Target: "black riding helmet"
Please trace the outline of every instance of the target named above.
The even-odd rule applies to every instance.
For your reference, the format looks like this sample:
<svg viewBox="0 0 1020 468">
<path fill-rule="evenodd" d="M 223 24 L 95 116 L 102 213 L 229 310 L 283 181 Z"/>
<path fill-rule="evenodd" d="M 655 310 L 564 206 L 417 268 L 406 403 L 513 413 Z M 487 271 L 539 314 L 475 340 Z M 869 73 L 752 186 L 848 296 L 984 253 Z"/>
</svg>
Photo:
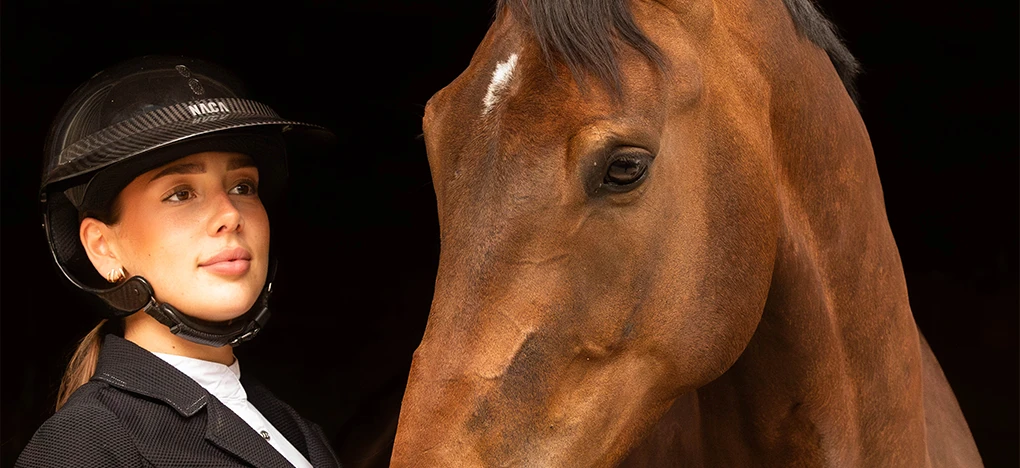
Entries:
<svg viewBox="0 0 1020 468">
<path fill-rule="evenodd" d="M 44 227 L 54 260 L 65 277 L 77 287 L 102 299 L 110 307 L 104 312 L 107 318 L 126 316 L 143 309 L 178 335 L 193 342 L 214 346 L 235 345 L 254 337 L 269 318 L 268 300 L 273 276 L 272 266 L 260 297 L 250 311 L 230 322 L 209 322 L 185 315 L 170 304 L 158 302 L 146 279 L 136 275 L 121 283 L 111 286 L 95 271 L 79 240 L 79 221 L 85 216 L 99 216 L 108 212 L 116 195 L 136 176 L 186 155 L 204 151 L 227 151 L 244 153 L 253 158 L 260 172 L 260 196 L 267 204 L 281 192 L 287 175 L 286 150 L 297 138 L 321 147 L 329 144 L 333 135 L 322 127 L 284 119 L 268 106 L 248 98 L 240 81 L 226 70 L 207 62 L 181 57 L 145 56 L 124 62 L 100 72 L 73 92 L 55 119 L 45 146 L 45 161 L 40 192 L 43 207 Z"/>
</svg>

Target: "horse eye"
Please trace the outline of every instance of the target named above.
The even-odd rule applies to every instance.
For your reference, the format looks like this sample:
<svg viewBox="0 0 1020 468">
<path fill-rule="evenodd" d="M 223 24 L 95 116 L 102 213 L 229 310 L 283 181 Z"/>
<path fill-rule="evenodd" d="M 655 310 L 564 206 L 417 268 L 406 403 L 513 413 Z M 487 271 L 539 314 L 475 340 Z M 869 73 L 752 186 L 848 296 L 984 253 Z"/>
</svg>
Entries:
<svg viewBox="0 0 1020 468">
<path fill-rule="evenodd" d="M 614 156 L 609 161 L 603 181 L 603 186 L 613 189 L 626 191 L 634 188 L 644 179 L 651 160 L 651 156 L 645 152 L 628 151 Z"/>
</svg>

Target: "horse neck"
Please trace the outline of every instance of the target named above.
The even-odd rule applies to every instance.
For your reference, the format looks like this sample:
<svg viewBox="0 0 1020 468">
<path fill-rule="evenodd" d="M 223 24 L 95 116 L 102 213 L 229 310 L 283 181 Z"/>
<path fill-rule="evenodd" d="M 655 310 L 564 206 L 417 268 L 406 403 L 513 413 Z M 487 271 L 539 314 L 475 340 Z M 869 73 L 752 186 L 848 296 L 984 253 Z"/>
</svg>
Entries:
<svg viewBox="0 0 1020 468">
<path fill-rule="evenodd" d="M 770 292 L 759 327 L 742 356 L 724 376 L 699 390 L 702 431 L 710 465 L 734 466 L 769 460 L 780 466 L 810 461 L 810 466 L 925 466 L 923 403 L 921 397 L 921 366 L 918 335 L 908 302 L 901 263 L 887 219 L 874 156 L 863 122 L 823 51 L 812 47 L 795 61 L 775 68 L 771 107 L 777 200 L 782 221 Z"/>
</svg>

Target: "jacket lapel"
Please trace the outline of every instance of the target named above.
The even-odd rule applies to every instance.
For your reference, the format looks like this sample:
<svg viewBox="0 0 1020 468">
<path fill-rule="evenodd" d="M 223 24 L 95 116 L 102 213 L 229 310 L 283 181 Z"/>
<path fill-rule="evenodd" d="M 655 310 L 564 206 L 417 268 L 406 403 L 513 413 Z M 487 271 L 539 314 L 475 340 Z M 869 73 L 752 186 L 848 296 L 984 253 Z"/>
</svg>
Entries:
<svg viewBox="0 0 1020 468">
<path fill-rule="evenodd" d="M 207 405 L 207 424 L 206 439 L 223 450 L 255 467 L 293 467 L 290 463 L 273 447 L 232 411 L 217 400 L 212 399 Z"/>
<path fill-rule="evenodd" d="M 306 440 L 313 441 L 308 443 L 308 459 L 313 466 L 321 468 L 331 467 L 342 467 L 338 463 L 338 459 L 336 455 L 333 451 L 321 429 L 313 433 L 307 425 L 302 425 L 302 427 Z"/>
<path fill-rule="evenodd" d="M 277 399 L 264 387 L 256 381 L 245 378 L 242 374 L 242 380 L 248 394 L 249 400 L 284 437 L 298 450 L 304 455 L 311 465 L 317 468 L 339 467 L 337 459 L 321 430 L 304 420 L 288 405 Z"/>
</svg>

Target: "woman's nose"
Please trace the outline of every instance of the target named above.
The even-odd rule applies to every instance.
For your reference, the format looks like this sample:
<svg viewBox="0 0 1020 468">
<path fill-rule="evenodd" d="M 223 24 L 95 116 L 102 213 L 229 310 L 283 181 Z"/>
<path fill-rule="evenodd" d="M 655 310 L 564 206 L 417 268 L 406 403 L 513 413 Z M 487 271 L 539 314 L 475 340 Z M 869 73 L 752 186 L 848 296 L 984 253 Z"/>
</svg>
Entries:
<svg viewBox="0 0 1020 468">
<path fill-rule="evenodd" d="M 212 235 L 228 232 L 238 232 L 243 229 L 244 221 L 242 215 L 226 192 L 219 192 L 213 200 L 215 210 L 210 227 Z"/>
</svg>

